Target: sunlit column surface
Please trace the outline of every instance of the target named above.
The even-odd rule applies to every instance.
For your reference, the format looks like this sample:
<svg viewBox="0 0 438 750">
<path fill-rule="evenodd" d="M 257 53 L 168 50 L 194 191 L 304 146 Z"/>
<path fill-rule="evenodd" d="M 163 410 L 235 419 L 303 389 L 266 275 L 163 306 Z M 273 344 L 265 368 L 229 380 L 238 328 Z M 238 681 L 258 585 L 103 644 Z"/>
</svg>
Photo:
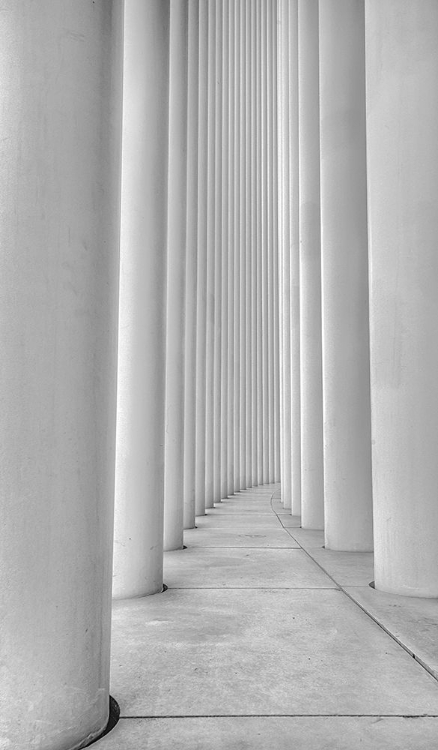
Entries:
<svg viewBox="0 0 438 750">
<path fill-rule="evenodd" d="M 299 224 L 300 250 L 300 330 L 301 404 L 301 515 L 303 528 L 322 529 L 324 525 L 322 373 L 321 288 L 320 213 L 319 97 L 318 0 L 298 0 L 298 40 L 299 114 Z"/>
<path fill-rule="evenodd" d="M 184 389 L 185 291 L 187 206 L 187 75 L 188 33 L 188 4 L 186 0 L 170 0 L 169 67 L 169 109 L 167 219 L 166 350 L 165 435 L 164 496 L 164 550 L 182 549 L 183 543 L 183 525 L 184 506 L 183 483 L 184 461 Z"/>
<path fill-rule="evenodd" d="M 323 298 L 324 462 L 325 544 L 328 549 L 352 551 L 370 551 L 373 544 L 372 513 L 368 311 L 368 258 L 367 235 L 365 101 L 365 29 L 363 0 L 323 0 L 320 4 L 320 95 L 322 282 Z"/>
<path fill-rule="evenodd" d="M 0 199 L 1 361 L 0 373 L 2 514 L 0 527 L 1 657 L 1 747 L 13 750 L 75 748 L 100 734 L 108 720 L 111 581 L 116 407 L 117 329 L 122 41 L 121 3 L 105 0 L 87 1 L 47 0 L 43 5 L 29 1 L 3 0 L 1 7 L 0 40 L 0 77 L 2 82 Z"/>
<path fill-rule="evenodd" d="M 147 595 L 160 591 L 162 586 L 164 451 L 165 343 L 165 295 L 167 195 L 167 161 L 169 4 L 160 0 L 126 0 L 125 11 L 124 102 L 122 164 L 122 211 L 117 436 L 114 571 L 114 595 L 118 598 Z"/>
<path fill-rule="evenodd" d="M 228 495 L 232 495 L 235 491 L 234 478 L 234 423 L 235 413 L 234 390 L 234 296 L 235 292 L 234 275 L 234 255 L 235 251 L 234 238 L 236 214 L 235 209 L 235 176 L 234 172 L 235 148 L 235 133 L 234 122 L 235 100 L 235 3 L 230 0 L 229 7 L 229 24 L 228 28 L 229 40 L 229 78 L 228 137 L 228 194 L 229 198 L 228 207 L 228 312 L 227 320 L 228 326 L 227 334 L 228 348 L 227 364 L 228 368 L 228 384 L 227 407 L 228 411 L 227 426 L 227 453 Z"/>
<path fill-rule="evenodd" d="M 198 121 L 199 73 L 199 0 L 188 0 L 188 101 L 187 124 L 187 207 L 186 252 L 185 350 L 184 419 L 184 529 L 195 527 L 196 467 L 196 408 L 197 400 L 196 377 L 197 260 L 198 194 Z"/>
<path fill-rule="evenodd" d="M 234 148 L 234 215 L 233 238 L 233 284 L 234 288 L 233 301 L 233 342 L 234 346 L 233 363 L 234 418 L 233 423 L 234 432 L 233 443 L 234 464 L 233 477 L 233 492 L 240 491 L 239 479 L 240 475 L 240 435 L 241 431 L 240 420 L 240 247 L 241 197 L 240 186 L 241 176 L 240 107 L 241 103 L 240 70 L 240 2 L 233 2 L 232 7 L 234 15 L 234 124 L 233 128 Z"/>
<path fill-rule="evenodd" d="M 392 593 L 424 597 L 438 597 L 438 467 L 437 454 L 438 432 L 438 341 L 437 332 L 438 310 L 438 138 L 438 4 L 433 0 L 366 0 L 366 60 L 368 195 L 370 242 L 370 317 L 375 570 L 376 588 Z"/>
</svg>

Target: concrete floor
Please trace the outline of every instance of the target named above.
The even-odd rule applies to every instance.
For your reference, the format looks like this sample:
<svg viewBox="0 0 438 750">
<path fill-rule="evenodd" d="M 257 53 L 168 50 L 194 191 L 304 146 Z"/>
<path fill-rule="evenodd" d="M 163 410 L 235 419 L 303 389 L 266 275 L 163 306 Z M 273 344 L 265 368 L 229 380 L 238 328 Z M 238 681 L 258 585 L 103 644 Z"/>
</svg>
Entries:
<svg viewBox="0 0 438 750">
<path fill-rule="evenodd" d="M 96 744 L 96 750 L 260 750 L 352 750 L 359 746 L 365 750 L 434 750 L 438 745 L 438 650 L 437 645 L 438 601 L 416 600 L 382 594 L 369 587 L 373 574 L 372 554 L 333 552 L 323 549 L 323 533 L 299 529 L 299 520 L 284 512 L 277 484 L 238 493 L 196 520 L 198 528 L 185 533 L 188 549 L 165 554 L 165 581 L 169 588 L 164 594 L 114 604 L 111 692 L 121 706 L 121 720 L 112 732 Z"/>
</svg>

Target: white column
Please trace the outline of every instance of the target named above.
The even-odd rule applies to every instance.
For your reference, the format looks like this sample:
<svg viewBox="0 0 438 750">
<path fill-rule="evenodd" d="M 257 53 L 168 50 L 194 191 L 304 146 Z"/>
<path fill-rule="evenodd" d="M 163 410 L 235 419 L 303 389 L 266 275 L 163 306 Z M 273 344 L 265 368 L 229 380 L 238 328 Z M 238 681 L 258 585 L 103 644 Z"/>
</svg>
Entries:
<svg viewBox="0 0 438 750">
<path fill-rule="evenodd" d="M 196 336 L 196 474 L 195 481 L 196 493 L 195 502 L 197 515 L 205 515 L 205 454 L 206 432 L 206 306 L 207 260 L 206 252 L 207 240 L 207 187 L 208 183 L 207 160 L 208 138 L 208 114 L 207 110 L 208 88 L 208 0 L 199 0 L 199 90 L 198 109 L 199 113 L 198 152 L 198 215 L 197 254 L 197 313 Z"/>
<path fill-rule="evenodd" d="M 291 205 L 290 238 L 290 337 L 291 409 L 290 415 L 291 423 L 291 511 L 294 516 L 301 516 L 301 342 L 300 283 L 300 227 L 299 136 L 299 79 L 298 56 L 298 0 L 294 0 L 290 5 L 288 34 L 290 54 L 289 59 L 289 97 L 288 101 L 289 115 L 289 163 L 290 197 Z"/>
<path fill-rule="evenodd" d="M 290 227 L 291 220 L 295 222 L 293 229 L 297 232 L 298 199 L 297 192 L 291 195 L 290 164 L 289 153 L 291 149 L 295 157 L 293 178 L 297 177 L 297 155 L 298 149 L 297 114 L 298 95 L 295 81 L 290 82 L 291 61 L 295 62 L 295 72 L 297 68 L 297 39 L 289 35 L 290 15 L 297 14 L 297 1 L 280 0 L 280 23 L 281 47 L 279 93 L 281 103 L 280 124 L 280 172 L 281 216 L 279 241 L 280 245 L 280 302 L 279 306 L 281 341 L 281 380 L 282 386 L 281 409 L 281 495 L 285 509 L 290 509 L 292 501 L 292 473 L 291 394 L 292 384 L 291 361 L 291 325 L 290 321 L 291 279 L 290 268 L 291 264 Z M 293 117 L 291 122 L 289 112 L 290 98 L 297 105 L 291 113 Z M 296 185 L 296 178 L 292 186 Z"/>
<path fill-rule="evenodd" d="M 235 81 L 235 22 L 234 3 L 230 0 L 229 9 L 229 104 L 228 135 L 228 175 L 229 193 L 228 214 L 229 218 L 228 225 L 228 329 L 227 333 L 228 347 L 227 363 L 228 367 L 228 386 L 227 407 L 228 411 L 227 426 L 227 453 L 228 495 L 232 495 L 235 491 L 234 480 L 234 419 L 235 415 L 234 406 L 234 251 L 235 193 L 234 164 L 235 152 L 234 121 L 235 97 L 234 93 Z"/>
<path fill-rule="evenodd" d="M 257 244 L 257 150 L 256 146 L 257 130 L 257 104 L 256 100 L 257 82 L 257 5 L 255 1 L 251 0 L 250 11 L 251 37 L 251 56 L 250 60 L 251 76 L 251 139 L 251 244 L 251 363 L 252 431 L 252 479 L 251 486 L 256 486 L 258 482 L 258 395 L 257 372 L 257 267 L 257 257 L 256 252 Z"/>
<path fill-rule="evenodd" d="M 240 27 L 239 44 L 240 60 L 239 64 L 240 76 L 240 109 L 239 113 L 240 125 L 240 239 L 239 247 L 240 257 L 240 291 L 239 296 L 240 308 L 239 315 L 240 329 L 239 336 L 240 340 L 239 355 L 240 359 L 239 390 L 240 425 L 239 438 L 239 479 L 237 488 L 241 490 L 247 488 L 246 477 L 246 400 L 247 396 L 246 383 L 246 299 L 247 293 L 246 260 L 247 226 L 246 199 L 248 190 L 246 168 L 246 107 L 248 95 L 246 88 L 246 7 L 245 0 L 240 0 L 239 4 L 240 16 Z"/>
<path fill-rule="evenodd" d="M 199 68 L 199 0 L 189 0 L 188 5 L 188 100 L 187 123 L 187 203 L 185 317 L 184 412 L 184 528 L 189 529 L 195 527 L 196 467 L 196 408 L 197 400 L 196 377 L 197 260 L 198 198 L 198 126 Z"/>
<path fill-rule="evenodd" d="M 252 106 L 251 93 L 251 56 L 252 52 L 251 29 L 251 8 L 252 0 L 245 0 L 245 26 L 246 46 L 245 69 L 245 85 L 246 89 L 245 106 L 245 155 L 246 177 L 245 202 L 246 222 L 245 263 L 246 285 L 245 337 L 246 343 L 245 347 L 246 365 L 246 414 L 245 421 L 246 427 L 245 450 L 245 487 L 251 487 L 253 474 L 252 461 L 253 427 L 252 398 L 252 328 L 251 305 L 252 269 L 252 227 L 251 212 L 252 180 L 251 141 L 251 110 Z"/>
<path fill-rule="evenodd" d="M 323 0 L 319 6 L 320 65 L 321 206 L 323 330 L 325 546 L 329 549 L 351 551 L 371 551 L 373 543 L 372 512 L 369 359 L 367 214 L 366 185 L 365 76 L 365 35 L 364 0 Z"/>
<path fill-rule="evenodd" d="M 220 503 L 222 498 L 221 463 L 222 454 L 221 437 L 221 387 L 222 365 L 221 361 L 222 347 L 222 207 L 222 75 L 222 48 L 223 28 L 222 9 L 218 3 L 216 10 L 215 71 L 215 182 L 210 188 L 214 190 L 215 210 L 214 285 L 214 426 L 213 483 L 213 494 L 215 503 Z"/>
<path fill-rule="evenodd" d="M 166 370 L 165 425 L 164 490 L 164 550 L 182 549 L 183 545 L 183 535 L 184 497 L 183 493 L 184 453 L 184 348 L 185 316 L 185 285 L 187 209 L 187 65 L 188 43 L 188 4 L 186 0 L 170 0 L 169 65 L 169 116 L 167 216 L 167 280 L 166 303 Z"/>
<path fill-rule="evenodd" d="M 234 413 L 233 425 L 234 429 L 233 447 L 234 453 L 234 461 L 233 480 L 234 492 L 239 491 L 240 467 L 240 337 L 240 223 L 241 219 L 240 188 L 240 152 L 241 148 L 240 137 L 240 106 L 241 102 L 240 75 L 240 2 L 233 2 L 233 8 L 235 29 L 234 34 L 234 125 L 233 129 L 234 143 L 234 222 L 233 245 L 233 277 L 234 283 L 233 306 L 233 321 L 234 327 L 233 340 L 234 344 L 233 367 Z"/>
<path fill-rule="evenodd" d="M 438 597 L 438 466 L 437 455 L 438 433 L 438 294 L 438 137 L 438 4 L 433 0 L 419 0 L 415 3 L 404 0 L 366 0 L 367 115 L 368 198 L 370 237 L 370 317 L 375 570 L 376 588 L 391 593 L 423 597 Z"/>
<path fill-rule="evenodd" d="M 230 0 L 222 0 L 222 106 L 221 110 L 222 116 L 221 128 L 222 132 L 222 217 L 221 251 L 222 255 L 221 278 L 221 295 L 222 299 L 221 316 L 222 333 L 221 338 L 221 497 L 225 498 L 229 495 L 228 474 L 228 338 L 228 290 L 229 256 L 230 252 L 228 238 L 229 212 L 229 98 L 229 8 Z"/>
<path fill-rule="evenodd" d="M 13 750 L 75 748 L 98 736 L 108 721 L 112 541 L 116 404 L 118 264 L 122 42 L 121 4 L 105 0 L 87 1 L 45 0 L 44 9 L 29 0 L 3 0 L 0 30 L 0 75 L 2 80 L 0 211 L 1 344 L 0 403 L 2 509 L 0 529 L 0 583 L 2 614 L 1 746 Z"/>
<path fill-rule="evenodd" d="M 279 203 L 279 164 L 278 153 L 279 143 L 278 139 L 279 95 L 278 60 L 279 30 L 279 7 L 277 1 L 274 6 L 272 31 L 273 37 L 273 58 L 272 75 L 273 97 L 273 193 L 273 273 L 274 297 L 273 301 L 274 309 L 273 315 L 274 337 L 274 452 L 274 482 L 280 482 L 280 397 L 280 334 L 279 311 Z"/>
<path fill-rule="evenodd" d="M 263 446 L 261 484 L 269 483 L 270 424 L 269 361 L 269 321 L 268 300 L 269 278 L 269 212 L 268 208 L 269 198 L 268 147 L 267 76 L 267 39 L 268 17 L 267 0 L 261 0 L 260 55 L 260 101 L 261 113 L 260 130 L 261 168 L 260 179 L 261 241 L 260 254 L 261 264 L 260 268 L 261 274 L 260 282 L 261 286 L 261 347 L 262 365 L 261 369 L 262 397 L 262 413 L 263 431 L 262 436 Z"/>
<path fill-rule="evenodd" d="M 215 106 L 216 100 L 216 86 L 215 82 L 216 70 L 216 12 L 217 8 L 215 0 L 208 0 L 208 78 L 207 101 L 208 132 L 207 151 L 207 241 L 206 250 L 207 254 L 206 319 L 206 430 L 205 439 L 206 443 L 205 488 L 205 507 L 210 509 L 214 507 L 214 383 L 214 329 L 215 307 L 215 150 L 216 128 Z"/>
<path fill-rule="evenodd" d="M 263 29 L 262 6 L 263 0 L 255 0 L 256 10 L 256 145 L 256 224 L 257 228 L 254 246 L 256 257 L 257 276 L 256 295 L 257 369 L 257 477 L 256 485 L 263 485 L 264 455 L 265 445 L 264 432 L 263 395 L 263 332 L 262 328 L 263 316 L 262 296 L 263 292 L 262 265 L 263 227 L 262 217 L 263 213 L 262 180 L 263 176 L 262 125 L 262 41 Z"/>
<path fill-rule="evenodd" d="M 318 0 L 298 0 L 299 52 L 299 171 L 300 279 L 301 408 L 301 515 L 303 528 L 322 529 L 324 525 L 322 371 L 321 287 L 320 216 L 319 96 Z"/>
<path fill-rule="evenodd" d="M 158 0 L 125 0 L 124 104 L 122 157 L 122 207 L 118 385 L 114 575 L 114 597 L 126 598 L 156 593 L 162 589 L 164 457 L 165 337 L 165 298 L 167 173 L 168 61 L 169 5 Z M 148 74 L 153 68 L 154 76 Z"/>
</svg>

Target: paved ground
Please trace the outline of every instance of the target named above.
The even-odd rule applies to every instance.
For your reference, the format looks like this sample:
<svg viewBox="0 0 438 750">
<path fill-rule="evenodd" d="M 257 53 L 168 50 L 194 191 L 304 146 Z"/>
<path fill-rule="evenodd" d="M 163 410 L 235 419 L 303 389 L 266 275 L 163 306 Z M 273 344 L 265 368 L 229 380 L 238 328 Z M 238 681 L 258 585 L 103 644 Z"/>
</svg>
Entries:
<svg viewBox="0 0 438 750">
<path fill-rule="evenodd" d="M 198 528 L 185 533 L 186 550 L 165 553 L 166 592 L 146 598 L 114 603 L 112 693 L 121 706 L 121 719 L 113 731 L 95 745 L 96 750 L 283 750 L 401 750 L 435 750 L 438 746 L 438 601 L 384 595 L 368 586 L 373 577 L 372 554 L 331 552 L 323 549 L 323 533 L 299 529 L 300 520 L 285 512 L 280 500 L 278 484 L 238 493 L 196 520 Z"/>
</svg>

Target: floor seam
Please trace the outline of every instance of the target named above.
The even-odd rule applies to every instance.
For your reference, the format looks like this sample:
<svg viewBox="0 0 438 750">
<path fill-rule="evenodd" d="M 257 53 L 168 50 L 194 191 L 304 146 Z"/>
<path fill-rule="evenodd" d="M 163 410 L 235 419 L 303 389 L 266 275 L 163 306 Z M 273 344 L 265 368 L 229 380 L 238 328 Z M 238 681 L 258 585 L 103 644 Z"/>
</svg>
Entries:
<svg viewBox="0 0 438 750">
<path fill-rule="evenodd" d="M 410 718 L 414 719 L 421 718 L 438 718 L 438 714 L 398 714 L 376 713 L 332 713 L 291 713 L 289 714 L 201 714 L 197 715 L 193 714 L 159 715 L 160 716 L 146 715 L 120 716 L 120 720 L 143 719 L 197 719 L 204 718 L 208 719 L 219 718 L 227 719 L 234 718 L 351 718 Z"/>
<path fill-rule="evenodd" d="M 309 558 L 329 577 L 340 591 L 354 604 L 361 610 L 382 630 L 419 664 L 437 683 L 438 681 L 438 676 L 434 673 L 433 668 L 428 665 L 419 657 L 404 643 L 375 617 L 346 590 L 343 585 L 338 583 L 334 577 L 316 560 L 308 550 L 304 548 L 291 532 L 292 528 L 303 528 L 301 527 L 289 527 L 287 528 L 283 526 L 284 529 L 293 540 L 298 544 L 300 549 L 304 551 Z M 271 501 L 271 507 L 274 514 L 278 517 L 277 513 L 272 506 L 272 498 Z M 359 586 L 356 588 L 364 588 L 364 586 Z M 348 587 L 353 588 L 353 586 Z"/>
</svg>

